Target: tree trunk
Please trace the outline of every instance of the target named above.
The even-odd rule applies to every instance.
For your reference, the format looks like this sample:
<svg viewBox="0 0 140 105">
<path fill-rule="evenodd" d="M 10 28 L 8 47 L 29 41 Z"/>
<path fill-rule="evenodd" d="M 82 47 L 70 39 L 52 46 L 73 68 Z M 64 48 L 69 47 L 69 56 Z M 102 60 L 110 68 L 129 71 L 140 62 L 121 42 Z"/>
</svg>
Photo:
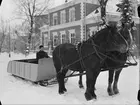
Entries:
<svg viewBox="0 0 140 105">
<path fill-rule="evenodd" d="M 101 18 L 106 17 L 106 6 L 102 5 L 104 6 L 101 6 Z"/>
<path fill-rule="evenodd" d="M 100 2 L 101 10 L 101 18 L 103 22 L 104 25 L 106 22 L 105 17 L 106 19 L 106 7 L 108 0 L 103 1 L 105 0 L 103 0 L 98 1 Z"/>
<path fill-rule="evenodd" d="M 29 49 L 29 53 L 32 47 L 31 46 L 31 42 L 33 31 L 33 18 L 31 17 L 30 30 L 28 39 Z"/>
<path fill-rule="evenodd" d="M 4 32 L 1 39 L 0 48 L 0 52 L 1 54 L 3 44 L 4 42 L 5 36 Z"/>
</svg>

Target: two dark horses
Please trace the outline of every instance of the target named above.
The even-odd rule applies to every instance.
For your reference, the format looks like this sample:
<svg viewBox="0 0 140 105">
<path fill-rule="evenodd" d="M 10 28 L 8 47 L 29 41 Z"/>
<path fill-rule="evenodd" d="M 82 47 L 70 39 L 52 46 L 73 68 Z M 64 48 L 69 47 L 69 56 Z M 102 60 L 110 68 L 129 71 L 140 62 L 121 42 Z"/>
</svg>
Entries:
<svg viewBox="0 0 140 105">
<path fill-rule="evenodd" d="M 69 69 L 73 71 L 77 71 L 81 72 L 86 71 L 86 88 L 85 97 L 87 100 L 96 99 L 96 95 L 94 91 L 95 87 L 96 80 L 101 70 L 101 68 L 105 68 L 107 66 L 121 65 L 117 62 L 113 62 L 107 57 L 112 55 L 115 56 L 121 60 L 122 60 L 121 64 L 122 66 L 125 62 L 127 58 L 126 54 L 132 41 L 131 34 L 129 29 L 125 27 L 118 31 L 117 27 L 116 26 L 112 26 L 110 25 L 100 31 L 96 33 L 96 35 L 91 37 L 87 40 L 80 43 L 79 43 L 77 47 L 75 45 L 67 43 L 63 44 L 61 44 L 54 49 L 53 54 L 53 59 L 54 65 L 56 69 L 57 74 L 57 78 L 59 86 L 59 94 L 63 94 L 67 91 L 65 87 L 64 80 L 66 74 L 68 70 Z M 113 80 L 113 75 L 115 71 L 116 70 L 109 70 L 109 84 L 108 89 L 109 95 L 117 94 L 118 92 L 117 83 L 119 75 L 121 70 L 120 71 L 116 71 L 115 76 L 115 81 L 113 87 L 113 89 L 111 85 Z M 82 85 L 82 82 L 79 83 Z"/>
</svg>

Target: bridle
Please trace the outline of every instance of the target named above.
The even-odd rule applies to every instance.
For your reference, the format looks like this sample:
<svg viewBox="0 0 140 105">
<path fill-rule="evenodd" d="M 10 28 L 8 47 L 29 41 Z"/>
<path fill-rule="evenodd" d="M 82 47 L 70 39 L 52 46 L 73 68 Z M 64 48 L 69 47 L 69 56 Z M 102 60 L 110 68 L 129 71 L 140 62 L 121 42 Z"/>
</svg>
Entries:
<svg viewBox="0 0 140 105">
<path fill-rule="evenodd" d="M 128 51 L 129 50 L 129 46 L 128 43 L 124 37 L 120 32 L 121 31 L 118 32 L 119 34 L 125 42 L 127 47 L 126 50 Z"/>
<path fill-rule="evenodd" d="M 127 40 L 126 42 L 128 43 L 126 43 L 128 47 L 126 48 L 129 49 L 129 48 L 132 44 L 133 43 L 133 39 L 131 31 L 131 27 L 130 29 L 127 29 L 129 34 L 130 41 L 130 45 L 129 45 Z M 126 40 L 122 34 L 121 34 L 119 30 L 119 34 Z M 124 29 L 122 30 L 125 35 L 124 31 Z"/>
</svg>

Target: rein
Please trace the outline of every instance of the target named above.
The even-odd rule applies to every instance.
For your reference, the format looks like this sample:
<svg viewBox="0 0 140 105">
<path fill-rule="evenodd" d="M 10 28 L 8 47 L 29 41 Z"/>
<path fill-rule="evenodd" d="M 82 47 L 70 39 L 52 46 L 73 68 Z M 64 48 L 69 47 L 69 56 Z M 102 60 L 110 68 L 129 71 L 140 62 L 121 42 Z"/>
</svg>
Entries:
<svg viewBox="0 0 140 105">
<path fill-rule="evenodd" d="M 99 54 L 103 56 L 104 56 L 104 57 L 116 62 L 121 63 L 125 63 L 123 61 L 111 58 L 111 57 L 100 52 L 98 52 L 98 56 Z M 134 65 L 137 65 L 137 62 L 134 58 L 129 50 L 128 51 L 131 55 L 133 58 L 133 60 L 136 62 L 134 64 L 132 63 L 127 63 L 126 61 L 126 64 Z M 94 43 L 91 44 L 94 46 L 96 46 L 100 48 L 99 46 Z"/>
<path fill-rule="evenodd" d="M 130 65 L 137 65 L 137 62 L 134 58 L 133 56 L 133 61 L 134 59 L 135 63 L 131 63 L 130 60 L 128 64 L 128 62 L 124 62 L 120 60 L 114 59 L 105 54 L 104 54 L 99 51 L 98 51 L 96 47 L 101 48 L 99 46 L 95 44 L 93 40 L 91 38 L 93 48 L 95 52 L 90 53 L 87 55 L 83 57 L 82 58 L 81 49 L 83 42 L 80 46 L 80 52 L 77 48 L 77 51 L 79 55 L 79 59 L 73 62 L 68 65 L 63 65 L 62 62 L 60 55 L 59 58 L 60 56 L 60 61 L 62 65 L 62 67 L 60 71 L 58 72 L 62 72 L 65 68 L 66 69 L 70 66 L 80 61 L 82 61 L 80 63 L 83 69 L 83 71 L 86 67 L 83 60 L 91 55 L 95 53 L 99 58 L 99 59 L 103 60 L 101 62 L 105 60 L 107 58 L 111 60 L 119 63 L 123 63 L 124 65 L 124 63 Z M 131 52 L 128 50 L 128 43 L 125 38 L 124 38 L 120 32 L 118 32 L 119 34 L 123 39 L 127 45 L 127 49 L 131 55 L 132 56 Z M 59 49 L 59 56 L 60 54 L 60 47 Z M 106 58 L 102 59 L 104 58 L 100 56 L 104 56 Z"/>
<path fill-rule="evenodd" d="M 119 34 L 123 39 L 127 45 L 127 51 L 129 49 L 128 46 L 129 46 L 127 41 L 126 40 L 120 32 L 118 32 Z"/>
<path fill-rule="evenodd" d="M 87 55 L 69 64 L 70 65 L 63 66 L 63 69 L 62 69 L 57 73 L 62 72 L 62 70 L 66 69 L 70 66 L 86 58 L 95 53 L 96 52 L 91 52 L 93 53 L 90 53 Z"/>
<path fill-rule="evenodd" d="M 81 58 L 80 56 L 80 59 L 77 60 L 69 64 L 69 65 L 64 66 L 62 67 L 64 68 L 59 71 L 62 72 L 62 70 L 66 69 L 70 66 L 82 60 L 83 60 L 91 55 L 95 53 L 96 52 L 91 52 L 93 53 L 90 53 L 87 55 Z M 125 63 L 120 60 L 114 59 L 100 52 L 97 53 L 105 57 L 106 58 L 108 58 L 113 61 L 120 63 L 120 62 L 123 63 Z M 126 62 L 126 64 L 131 65 L 137 65 L 137 61 L 133 58 L 135 57 L 132 58 L 135 60 L 135 63 L 130 63 Z M 96 44 L 95 44 L 94 42 L 95 46 L 97 46 Z M 132 54 L 130 52 L 128 53 Z M 93 44 L 93 46 L 94 46 L 94 45 Z M 99 47 L 100 46 L 98 46 L 98 47 Z M 131 56 L 132 56 L 133 55 L 131 55 Z M 130 61 L 129 60 L 129 62 L 130 62 Z"/>
</svg>

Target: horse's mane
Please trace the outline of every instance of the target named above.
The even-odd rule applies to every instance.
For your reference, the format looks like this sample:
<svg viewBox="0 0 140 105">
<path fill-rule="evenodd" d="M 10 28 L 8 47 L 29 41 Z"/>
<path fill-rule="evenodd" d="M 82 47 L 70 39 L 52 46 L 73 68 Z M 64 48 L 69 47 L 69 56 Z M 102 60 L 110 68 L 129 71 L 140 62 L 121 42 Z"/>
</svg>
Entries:
<svg viewBox="0 0 140 105">
<path fill-rule="evenodd" d="M 117 25 L 115 24 L 107 24 L 109 25 L 105 25 L 104 28 L 103 28 L 96 33 L 95 35 L 91 35 L 88 39 L 81 42 L 76 45 L 81 45 L 82 43 L 86 43 L 92 41 L 89 39 L 95 39 L 96 37 L 97 36 L 109 29 L 111 32 L 111 33 L 115 33 L 117 30 Z"/>
<path fill-rule="evenodd" d="M 103 28 L 96 33 L 95 35 L 91 35 L 90 39 L 91 38 L 94 38 L 95 37 L 101 33 L 107 30 L 108 29 L 113 33 L 115 33 L 118 29 L 117 28 L 117 24 L 108 24 L 103 27 L 105 28 Z"/>
</svg>

